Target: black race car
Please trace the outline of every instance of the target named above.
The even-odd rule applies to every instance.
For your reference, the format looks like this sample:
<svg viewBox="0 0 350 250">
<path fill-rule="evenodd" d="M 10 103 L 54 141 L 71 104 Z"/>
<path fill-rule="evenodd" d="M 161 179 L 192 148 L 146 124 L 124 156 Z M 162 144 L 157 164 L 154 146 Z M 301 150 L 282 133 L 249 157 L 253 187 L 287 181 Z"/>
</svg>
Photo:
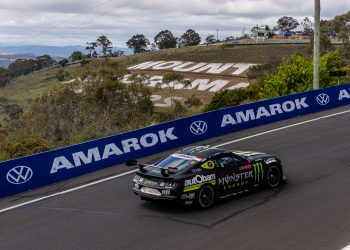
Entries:
<svg viewBox="0 0 350 250">
<path fill-rule="evenodd" d="M 204 146 L 193 146 L 182 149 L 152 165 L 139 164 L 139 168 L 133 180 L 133 189 L 134 193 L 140 196 L 142 200 L 172 200 L 177 201 L 183 204 L 195 204 L 202 208 L 210 208 L 217 200 L 245 192 L 259 186 L 264 186 L 270 188 L 275 188 L 279 186 L 283 180 L 283 175 L 281 161 L 276 157 L 263 153 L 226 150 L 214 147 Z M 131 166 L 137 165 L 137 160 L 128 160 L 126 165 Z"/>
</svg>

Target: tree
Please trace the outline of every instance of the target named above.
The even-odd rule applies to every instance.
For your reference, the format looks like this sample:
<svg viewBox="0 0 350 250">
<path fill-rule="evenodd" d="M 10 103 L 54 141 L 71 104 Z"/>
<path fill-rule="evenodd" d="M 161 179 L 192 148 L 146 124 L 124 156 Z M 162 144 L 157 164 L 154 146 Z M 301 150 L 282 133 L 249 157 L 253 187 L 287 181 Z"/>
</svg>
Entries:
<svg viewBox="0 0 350 250">
<path fill-rule="evenodd" d="M 139 34 L 132 36 L 126 43 L 128 47 L 128 48 L 133 49 L 133 50 L 135 54 L 140 53 L 147 51 L 147 46 L 151 44 L 150 43 L 148 39 L 142 34 Z"/>
<path fill-rule="evenodd" d="M 99 46 L 101 47 L 103 56 L 106 57 L 106 56 L 111 54 L 112 52 L 112 42 L 104 35 L 102 35 L 98 37 L 96 41 L 98 45 Z"/>
<path fill-rule="evenodd" d="M 176 94 L 178 90 L 182 90 L 192 84 L 191 83 L 190 81 L 185 79 L 183 75 L 176 73 L 168 73 L 166 74 L 165 74 L 162 81 L 156 84 L 156 88 L 157 88 L 164 92 L 165 95 L 170 98 L 171 102 L 171 104 L 170 108 L 171 112 L 174 111 L 175 107 L 180 109 L 180 103 L 176 103 Z"/>
<path fill-rule="evenodd" d="M 181 36 L 179 44 L 179 47 L 194 46 L 200 44 L 201 40 L 201 39 L 198 33 L 196 33 L 193 29 L 189 29 Z"/>
<path fill-rule="evenodd" d="M 278 25 L 277 26 L 278 30 L 282 32 L 288 32 L 296 28 L 299 24 L 299 22 L 295 19 L 292 17 L 284 16 L 280 18 L 279 18 L 277 22 Z"/>
<path fill-rule="evenodd" d="M 73 61 L 71 62 L 79 61 L 83 59 L 84 55 L 81 51 L 74 51 L 69 58 Z"/>
<path fill-rule="evenodd" d="M 275 74 L 270 75 L 264 79 L 263 84 L 264 84 L 260 94 L 262 98 L 271 98 L 281 96 L 312 90 L 313 86 L 313 59 L 307 59 L 298 54 L 293 54 L 289 61 L 283 61 L 279 66 Z M 337 50 L 324 55 L 320 59 L 320 87 L 322 88 L 336 84 L 336 80 L 329 76 L 329 72 L 340 68 L 340 54 L 339 50 Z"/>
<path fill-rule="evenodd" d="M 168 30 L 166 30 L 159 32 L 154 38 L 154 42 L 158 47 L 160 49 L 176 48 L 177 42 L 177 38 L 173 36 L 172 32 Z"/>
<path fill-rule="evenodd" d="M 35 59 L 35 66 L 34 70 L 39 70 L 50 67 L 51 66 L 56 62 L 48 55 L 42 55 L 44 56 L 40 56 Z"/>
<path fill-rule="evenodd" d="M 320 51 L 321 55 L 328 53 L 334 50 L 334 46 L 331 41 L 329 37 L 326 32 L 322 29 L 321 28 L 320 37 Z M 313 50 L 314 44 L 314 35 L 313 32 L 310 36 L 310 40 L 309 44 L 310 52 L 314 51 Z"/>
<path fill-rule="evenodd" d="M 62 69 L 59 69 L 57 73 L 56 74 L 56 79 L 60 81 L 62 81 L 66 79 L 66 77 L 70 76 L 68 75 L 70 74 Z"/>
<path fill-rule="evenodd" d="M 86 50 L 90 51 L 89 52 L 90 58 L 91 58 L 95 57 L 93 56 L 97 54 L 96 51 L 97 46 L 98 48 L 98 43 L 96 42 L 87 42 Z"/>
<path fill-rule="evenodd" d="M 64 84 L 59 88 L 33 101 L 18 122 L 19 130 L 25 130 L 38 135 L 50 141 L 54 141 L 59 146 L 80 142 L 126 131 L 146 126 L 154 121 L 153 112 L 153 104 L 150 98 L 151 94 L 149 89 L 143 85 L 134 83 L 125 84 L 121 82 L 127 70 L 116 62 L 108 59 L 103 60 L 93 60 L 87 65 L 80 69 L 77 78 L 81 80 L 81 85 L 73 84 Z M 46 122 L 53 119 L 55 122 Z"/>
<path fill-rule="evenodd" d="M 216 41 L 216 39 L 214 35 L 208 35 L 205 40 L 206 40 L 206 44 L 210 45 L 215 43 Z"/>
<path fill-rule="evenodd" d="M 313 32 L 313 24 L 309 18 L 307 17 L 305 17 L 302 22 L 301 24 L 303 27 L 304 33 L 308 34 Z"/>
<path fill-rule="evenodd" d="M 65 58 L 61 60 L 57 63 L 62 67 L 65 67 L 67 65 L 68 61 L 69 60 Z"/>
</svg>

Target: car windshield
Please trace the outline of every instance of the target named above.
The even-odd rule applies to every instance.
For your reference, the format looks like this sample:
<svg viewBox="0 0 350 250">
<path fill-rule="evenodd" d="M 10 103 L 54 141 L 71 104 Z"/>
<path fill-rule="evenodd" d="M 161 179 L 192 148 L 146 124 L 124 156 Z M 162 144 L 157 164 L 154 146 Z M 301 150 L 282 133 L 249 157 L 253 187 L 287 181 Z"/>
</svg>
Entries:
<svg viewBox="0 0 350 250">
<path fill-rule="evenodd" d="M 187 169 L 203 159 L 195 156 L 180 154 L 173 154 L 162 160 L 158 163 L 157 164 L 156 163 L 157 167 L 165 169 L 172 168 L 177 168 L 178 171 L 181 171 Z"/>
</svg>

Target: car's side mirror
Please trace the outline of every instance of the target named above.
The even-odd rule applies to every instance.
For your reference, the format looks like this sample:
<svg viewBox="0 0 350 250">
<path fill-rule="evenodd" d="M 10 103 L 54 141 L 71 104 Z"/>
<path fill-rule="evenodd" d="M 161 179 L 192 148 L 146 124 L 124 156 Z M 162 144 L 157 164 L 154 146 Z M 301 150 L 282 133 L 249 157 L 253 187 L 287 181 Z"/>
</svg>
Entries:
<svg viewBox="0 0 350 250">
<path fill-rule="evenodd" d="M 125 164 L 127 166 L 136 166 L 138 163 L 138 161 L 136 160 L 127 160 Z"/>
</svg>

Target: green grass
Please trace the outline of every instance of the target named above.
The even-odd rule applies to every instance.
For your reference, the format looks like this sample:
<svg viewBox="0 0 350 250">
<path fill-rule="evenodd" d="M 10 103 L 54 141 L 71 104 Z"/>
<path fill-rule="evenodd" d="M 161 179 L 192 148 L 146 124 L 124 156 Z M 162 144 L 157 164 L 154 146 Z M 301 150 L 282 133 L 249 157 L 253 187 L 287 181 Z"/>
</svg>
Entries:
<svg viewBox="0 0 350 250">
<path fill-rule="evenodd" d="M 25 105 L 28 100 L 37 98 L 41 96 L 42 94 L 47 93 L 59 87 L 63 83 L 56 79 L 56 74 L 60 68 L 54 68 L 48 70 L 19 77 L 14 79 L 8 84 L 4 87 L 0 89 L 0 96 L 6 97 L 10 102 L 15 103 L 22 105 Z M 65 68 L 63 69 L 71 74 L 74 74 L 77 70 L 77 65 L 73 65 Z"/>
<path fill-rule="evenodd" d="M 162 60 L 166 61 L 173 60 L 198 62 L 239 63 L 257 63 L 262 64 L 267 63 L 276 58 L 288 57 L 293 53 L 299 53 L 309 57 L 308 45 L 268 45 L 258 46 L 260 45 L 238 47 L 228 46 L 222 46 L 199 46 L 176 49 L 168 49 L 160 51 L 147 52 L 135 55 L 122 57 L 113 59 L 126 66 L 148 61 Z M 4 87 L 0 89 L 0 96 L 4 96 L 8 99 L 10 103 L 21 105 L 25 110 L 29 100 L 37 98 L 61 86 L 64 83 L 56 80 L 56 74 L 60 68 L 54 68 L 31 74 L 16 78 Z M 67 80 L 73 79 L 80 69 L 80 63 L 62 68 L 67 71 L 72 75 Z M 5 116 L 0 110 L 0 126 Z"/>
<path fill-rule="evenodd" d="M 233 62 L 240 63 L 257 63 L 262 64 L 270 62 L 271 59 L 276 58 L 288 57 L 294 53 L 299 53 L 305 56 L 310 56 L 308 45 L 303 44 L 299 45 L 288 45 L 284 44 L 282 45 L 263 45 L 241 46 L 200 46 L 177 49 L 170 49 L 152 52 L 148 52 L 132 56 L 122 57 L 117 59 L 120 63 L 127 64 L 134 64 L 147 61 L 162 60 L 177 60 L 182 61 L 205 62 L 216 62 L 229 63 Z"/>
</svg>

